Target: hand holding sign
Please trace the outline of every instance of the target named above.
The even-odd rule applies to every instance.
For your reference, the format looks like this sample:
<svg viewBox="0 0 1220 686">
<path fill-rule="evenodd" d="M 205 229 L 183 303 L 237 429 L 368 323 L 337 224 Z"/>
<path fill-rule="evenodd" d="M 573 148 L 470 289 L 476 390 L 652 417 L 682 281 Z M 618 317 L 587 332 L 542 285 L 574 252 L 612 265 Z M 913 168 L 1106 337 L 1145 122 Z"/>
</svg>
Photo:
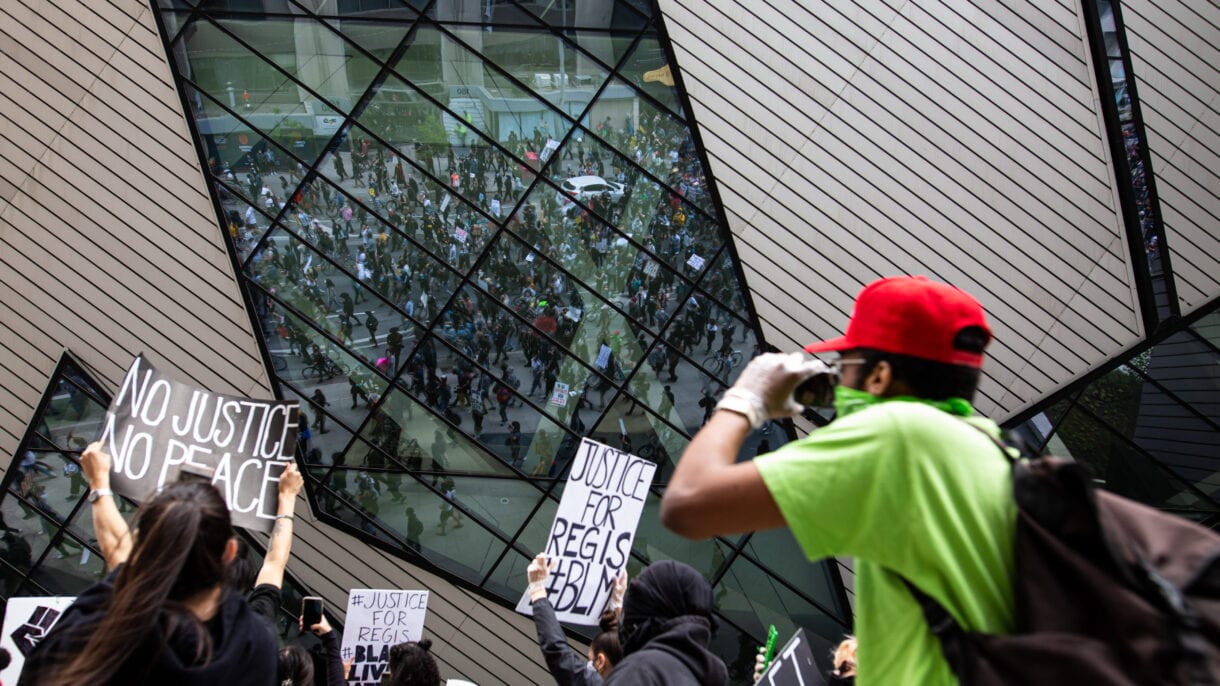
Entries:
<svg viewBox="0 0 1220 686">
<path fill-rule="evenodd" d="M 567 483 L 545 549 L 545 556 L 536 557 L 528 572 L 531 582 L 530 591 L 523 595 L 516 608 L 519 613 L 532 614 L 531 605 L 537 592 L 533 577 L 542 576 L 543 594 L 551 600 L 558 620 L 575 624 L 596 626 L 626 563 L 634 536 L 656 467 L 654 463 L 586 438 L 574 458 Z"/>
<path fill-rule="evenodd" d="M 532 602 L 546 597 L 546 582 L 550 571 L 553 571 L 559 560 L 553 560 L 548 564 L 545 553 L 539 553 L 530 563 L 527 568 L 528 591 Z"/>
<path fill-rule="evenodd" d="M 112 461 L 110 455 L 103 450 L 103 444 L 98 440 L 89 445 L 81 454 L 80 458 L 82 470 L 90 488 L 94 490 L 110 488 L 110 472 Z"/>
</svg>

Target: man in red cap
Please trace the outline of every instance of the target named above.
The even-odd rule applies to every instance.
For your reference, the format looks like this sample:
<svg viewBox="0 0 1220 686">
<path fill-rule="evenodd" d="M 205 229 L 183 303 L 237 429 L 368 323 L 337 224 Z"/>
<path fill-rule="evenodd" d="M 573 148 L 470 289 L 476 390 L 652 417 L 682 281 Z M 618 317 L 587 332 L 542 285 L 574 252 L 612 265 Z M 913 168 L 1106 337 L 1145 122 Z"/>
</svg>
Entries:
<svg viewBox="0 0 1220 686">
<path fill-rule="evenodd" d="M 1000 436 L 996 423 L 973 414 L 971 405 L 990 332 L 980 303 L 962 290 L 921 277 L 893 277 L 871 283 L 859 294 L 845 336 L 807 346 L 806 352 L 839 354 L 828 364 L 801 353 L 760 355 L 751 362 L 685 451 L 663 497 L 661 516 L 666 526 L 685 537 L 701 538 L 788 526 L 810 560 L 838 555 L 856 557 L 855 632 L 859 639 L 858 684 L 952 684 L 957 682 L 903 577 L 939 602 L 968 630 L 1003 634 L 1013 630 L 1012 556 L 1015 516 L 1008 462 L 990 438 Z M 834 422 L 753 461 L 735 461 L 748 435 L 769 419 L 795 415 L 803 409 L 798 401 L 809 378 L 836 379 L 833 398 L 837 414 Z"/>
</svg>

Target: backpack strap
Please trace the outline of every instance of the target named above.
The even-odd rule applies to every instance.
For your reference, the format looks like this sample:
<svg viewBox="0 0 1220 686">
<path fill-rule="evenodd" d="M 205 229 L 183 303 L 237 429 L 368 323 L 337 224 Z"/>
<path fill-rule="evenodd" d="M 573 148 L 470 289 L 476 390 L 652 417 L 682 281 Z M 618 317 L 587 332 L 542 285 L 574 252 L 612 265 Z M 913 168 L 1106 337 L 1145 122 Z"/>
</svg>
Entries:
<svg viewBox="0 0 1220 686">
<path fill-rule="evenodd" d="M 965 631 L 957 621 L 940 603 L 917 587 L 904 576 L 898 575 L 900 579 L 920 606 L 929 630 L 939 641 L 943 655 L 955 675 L 961 677 L 963 666 L 963 644 Z"/>
</svg>

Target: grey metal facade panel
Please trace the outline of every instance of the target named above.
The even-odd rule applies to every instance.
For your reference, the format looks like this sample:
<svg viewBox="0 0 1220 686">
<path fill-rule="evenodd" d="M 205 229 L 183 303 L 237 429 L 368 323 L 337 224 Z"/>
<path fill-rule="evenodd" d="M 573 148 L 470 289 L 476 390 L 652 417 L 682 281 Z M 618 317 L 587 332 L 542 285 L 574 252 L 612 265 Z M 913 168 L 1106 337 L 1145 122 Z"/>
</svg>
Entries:
<svg viewBox="0 0 1220 686">
<path fill-rule="evenodd" d="M 1001 421 L 1100 364 L 1144 336 L 1106 142 L 1096 108 L 1093 72 L 1074 3 L 923 3 L 791 2 L 784 0 L 732 5 L 694 0 L 661 1 L 681 73 L 768 341 L 783 347 L 839 334 L 859 287 L 878 276 L 916 272 L 957 284 L 981 298 L 997 331 L 978 408 Z"/>
<path fill-rule="evenodd" d="M 144 352 L 171 374 L 217 391 L 267 397 L 272 393 L 171 75 L 149 6 L 136 0 L 38 2 L 17 0 L 0 4 L 0 454 L 13 455 L 64 347 L 71 350 L 113 391 L 136 352 Z M 548 679 L 530 620 L 303 516 L 299 520 L 291 570 L 304 582 L 324 594 L 329 608 L 345 608 L 347 591 L 354 586 L 427 588 L 433 592 L 427 625 L 445 676 L 464 676 L 482 684 L 542 683 Z"/>
<path fill-rule="evenodd" d="M 1121 7 L 1147 139 L 1181 311 L 1186 314 L 1220 296 L 1220 123 L 1220 5 L 1214 2 L 1123 0 Z"/>
</svg>

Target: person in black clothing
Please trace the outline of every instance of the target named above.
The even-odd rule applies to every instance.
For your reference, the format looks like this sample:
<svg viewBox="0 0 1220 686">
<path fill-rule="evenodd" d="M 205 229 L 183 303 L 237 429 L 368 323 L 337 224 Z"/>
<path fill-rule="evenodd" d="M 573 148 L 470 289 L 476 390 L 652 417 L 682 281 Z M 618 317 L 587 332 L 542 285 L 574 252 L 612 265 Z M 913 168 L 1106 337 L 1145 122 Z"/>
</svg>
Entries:
<svg viewBox="0 0 1220 686">
<path fill-rule="evenodd" d="M 528 591 L 531 601 L 531 608 L 540 646 L 549 670 L 559 686 L 601 686 L 604 678 L 623 657 L 617 630 L 618 615 L 627 581 L 625 571 L 616 578 L 609 603 L 599 622 L 602 631 L 593 640 L 588 651 L 588 659 L 584 660 L 569 646 L 551 603 L 547 597 L 546 584 L 550 569 L 545 554 L 538 554 L 527 568 Z"/>
<path fill-rule="evenodd" d="M 318 387 L 311 396 L 310 401 L 315 410 L 314 429 L 315 427 L 320 435 L 329 432 L 326 428 L 326 415 L 323 408 L 327 406 L 328 402 L 322 390 Z"/>
<path fill-rule="evenodd" d="M 81 454 L 81 463 L 92 490 L 90 496 L 94 531 L 109 573 L 103 580 L 82 593 L 28 657 L 19 684 L 111 684 L 166 683 L 181 686 L 220 684 L 230 686 L 275 684 L 275 627 L 251 608 L 242 595 L 224 584 L 225 567 L 236 556 L 237 546 L 225 501 L 214 487 L 198 480 L 172 483 L 143 506 L 137 522 L 138 539 L 134 539 L 116 505 L 109 484 L 111 457 L 95 442 Z"/>
<path fill-rule="evenodd" d="M 626 589 L 619 629 L 624 657 L 604 681 L 607 686 L 626 683 L 635 686 L 727 686 L 729 677 L 724 662 L 709 650 L 712 633 L 713 594 L 709 582 L 691 566 L 666 559 L 651 565 Z"/>
<path fill-rule="evenodd" d="M 366 318 L 364 323 L 370 337 L 372 347 L 377 348 L 378 344 L 376 334 L 379 322 L 371 310 L 367 310 L 365 314 Z"/>
</svg>

